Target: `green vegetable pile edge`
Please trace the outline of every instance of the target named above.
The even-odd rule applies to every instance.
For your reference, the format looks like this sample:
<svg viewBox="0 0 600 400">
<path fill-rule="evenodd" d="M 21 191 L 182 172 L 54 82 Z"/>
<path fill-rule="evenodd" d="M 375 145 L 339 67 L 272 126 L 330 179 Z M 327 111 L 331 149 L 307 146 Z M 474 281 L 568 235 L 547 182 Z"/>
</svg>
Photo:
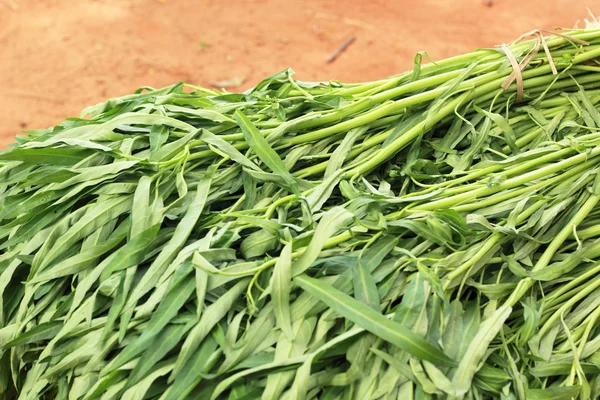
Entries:
<svg viewBox="0 0 600 400">
<path fill-rule="evenodd" d="M 290 69 L 272 76 L 245 93 L 229 93 L 180 84 L 157 90 L 150 88 L 88 108 L 54 128 L 27 132 L 11 149 L 0 153 L 0 398 L 43 399 L 232 399 L 584 399 L 600 397 L 600 30 L 585 30 L 545 38 L 553 64 L 541 50 L 523 67 L 524 98 L 517 104 L 515 81 L 505 90 L 501 87 L 513 70 L 505 48 L 488 49 L 421 65 L 422 53 L 415 58 L 415 70 L 378 81 L 357 84 L 298 82 Z M 537 46 L 534 40 L 508 46 L 519 63 Z"/>
</svg>

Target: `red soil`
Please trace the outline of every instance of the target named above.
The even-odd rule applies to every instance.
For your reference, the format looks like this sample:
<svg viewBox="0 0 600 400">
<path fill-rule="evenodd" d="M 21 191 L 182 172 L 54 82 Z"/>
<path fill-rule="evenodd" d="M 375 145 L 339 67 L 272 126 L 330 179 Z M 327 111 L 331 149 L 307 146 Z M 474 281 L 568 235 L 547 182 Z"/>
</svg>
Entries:
<svg viewBox="0 0 600 400">
<path fill-rule="evenodd" d="M 486 4 L 491 0 L 269 0 L 76 0 L 0 0 L 0 145 L 11 142 L 18 131 L 55 125 L 65 117 L 77 115 L 85 106 L 128 93 L 141 86 L 159 87 L 180 81 L 206 86 L 217 81 L 243 79 L 244 83 L 231 91 L 244 89 L 254 85 L 262 78 L 290 66 L 296 70 L 298 79 L 356 81 L 377 79 L 412 68 L 414 53 L 425 49 L 434 60 L 466 52 L 478 47 L 487 47 L 510 41 L 533 28 L 570 27 L 588 15 L 586 6 L 600 12 L 600 0 L 492 0 L 492 6 Z M 325 59 L 352 34 L 357 39 L 335 62 L 328 64 Z"/>
</svg>

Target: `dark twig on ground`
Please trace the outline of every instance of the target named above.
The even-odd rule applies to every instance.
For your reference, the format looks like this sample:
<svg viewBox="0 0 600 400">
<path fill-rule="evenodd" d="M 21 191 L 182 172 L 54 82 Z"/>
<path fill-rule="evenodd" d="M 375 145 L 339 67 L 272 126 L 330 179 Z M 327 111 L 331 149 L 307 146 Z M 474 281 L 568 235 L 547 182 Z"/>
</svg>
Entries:
<svg viewBox="0 0 600 400">
<path fill-rule="evenodd" d="M 352 36 L 344 42 L 338 49 L 331 54 L 327 60 L 327 63 L 331 63 L 356 40 L 356 36 Z"/>
</svg>

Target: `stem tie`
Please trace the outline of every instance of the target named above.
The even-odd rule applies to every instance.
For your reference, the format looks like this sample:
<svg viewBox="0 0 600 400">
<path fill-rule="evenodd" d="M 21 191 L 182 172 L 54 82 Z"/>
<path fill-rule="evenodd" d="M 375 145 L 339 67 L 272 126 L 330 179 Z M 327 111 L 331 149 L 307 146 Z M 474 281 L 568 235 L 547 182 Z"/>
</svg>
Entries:
<svg viewBox="0 0 600 400">
<path fill-rule="evenodd" d="M 509 60 L 514 71 L 509 75 L 501 86 L 506 91 L 516 78 L 517 90 L 517 94 L 516 103 L 519 103 L 523 97 L 523 79 L 522 72 L 536 56 L 541 46 L 543 47 L 553 74 L 557 75 L 558 73 L 549 49 L 542 32 L 548 33 L 552 35 L 559 36 L 567 40 L 584 45 L 590 45 L 585 41 L 576 38 L 550 31 L 541 29 L 536 29 L 522 35 L 510 44 L 511 45 L 518 43 L 529 37 L 533 37 L 535 41 L 534 47 L 519 64 L 515 56 L 507 45 L 503 44 L 501 47 Z"/>
</svg>

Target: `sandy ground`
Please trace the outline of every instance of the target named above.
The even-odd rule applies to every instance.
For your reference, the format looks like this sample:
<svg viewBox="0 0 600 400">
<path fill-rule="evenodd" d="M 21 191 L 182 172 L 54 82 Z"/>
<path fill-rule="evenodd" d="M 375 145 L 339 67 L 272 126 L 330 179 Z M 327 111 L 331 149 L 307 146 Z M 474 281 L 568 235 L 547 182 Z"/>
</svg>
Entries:
<svg viewBox="0 0 600 400">
<path fill-rule="evenodd" d="M 600 0 L 493 0 L 491 7 L 486 0 L 303 0 L 0 0 L 0 145 L 11 142 L 19 131 L 56 125 L 66 116 L 77 116 L 85 106 L 128 93 L 142 86 L 158 87 L 181 81 L 206 86 L 218 81 L 243 82 L 236 90 L 246 89 L 270 74 L 291 66 L 301 80 L 322 80 L 361 81 L 381 78 L 411 68 L 415 52 L 425 50 L 435 60 L 462 53 L 478 47 L 488 47 L 509 41 L 534 28 L 569 27 L 588 16 L 586 6 L 600 14 Z M 335 62 L 328 64 L 325 59 L 352 35 L 357 39 Z"/>
</svg>

